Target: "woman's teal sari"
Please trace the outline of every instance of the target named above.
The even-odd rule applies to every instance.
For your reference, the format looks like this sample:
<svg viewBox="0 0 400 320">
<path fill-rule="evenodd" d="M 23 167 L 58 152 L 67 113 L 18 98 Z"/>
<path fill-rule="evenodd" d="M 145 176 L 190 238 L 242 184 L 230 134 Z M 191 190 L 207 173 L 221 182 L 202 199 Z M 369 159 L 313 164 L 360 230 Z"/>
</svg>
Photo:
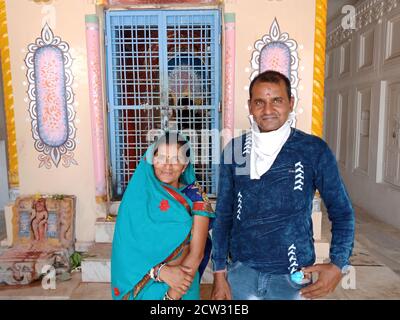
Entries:
<svg viewBox="0 0 400 320">
<path fill-rule="evenodd" d="M 151 145 L 142 158 L 125 192 L 118 211 L 112 247 L 111 268 L 111 275 L 112 295 L 114 299 L 144 299 L 161 300 L 168 289 L 168 284 L 156 282 L 151 279 L 147 281 L 144 286 L 135 287 L 149 272 L 151 268 L 162 262 L 184 242 L 190 234 L 193 220 L 192 216 L 184 205 L 179 202 L 166 190 L 165 185 L 156 178 L 152 165 L 154 145 Z M 191 287 L 183 297 L 183 299 L 199 299 L 199 280 L 197 272 Z M 195 176 L 193 167 L 190 162 L 181 177 L 181 183 L 188 185 L 195 182 Z M 186 200 L 187 204 L 193 209 L 193 202 L 177 188 L 167 186 Z"/>
</svg>

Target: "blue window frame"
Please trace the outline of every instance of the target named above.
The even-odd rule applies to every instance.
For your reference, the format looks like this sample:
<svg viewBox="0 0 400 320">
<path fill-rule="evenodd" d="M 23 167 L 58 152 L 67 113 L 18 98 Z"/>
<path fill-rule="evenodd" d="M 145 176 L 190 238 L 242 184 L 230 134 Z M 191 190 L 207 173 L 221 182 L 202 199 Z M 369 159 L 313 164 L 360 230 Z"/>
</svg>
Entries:
<svg viewBox="0 0 400 320">
<path fill-rule="evenodd" d="M 124 10 L 124 11 L 106 11 L 106 44 L 109 136 L 110 148 L 112 198 L 120 199 L 141 157 L 151 142 L 150 135 L 167 128 L 178 130 L 188 135 L 195 153 L 195 170 L 198 181 L 210 196 L 215 196 L 218 176 L 220 113 L 221 62 L 220 34 L 221 30 L 219 10 Z"/>
</svg>

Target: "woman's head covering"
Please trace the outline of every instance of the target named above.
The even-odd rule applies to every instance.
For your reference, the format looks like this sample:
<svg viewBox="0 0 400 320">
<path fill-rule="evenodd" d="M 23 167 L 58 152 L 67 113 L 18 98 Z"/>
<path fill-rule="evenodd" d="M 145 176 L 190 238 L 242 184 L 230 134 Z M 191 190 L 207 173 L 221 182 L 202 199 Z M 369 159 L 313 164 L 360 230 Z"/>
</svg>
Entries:
<svg viewBox="0 0 400 320">
<path fill-rule="evenodd" d="M 181 244 L 190 232 L 192 225 L 192 218 L 185 207 L 173 198 L 163 187 L 163 183 L 156 178 L 152 164 L 155 148 L 163 141 L 151 145 L 142 158 L 131 179 L 125 192 L 118 211 L 112 247 L 111 268 L 111 274 L 112 294 L 114 299 L 120 299 L 140 281 L 152 267 L 163 261 Z M 186 185 L 195 182 L 195 174 L 191 160 L 181 176 L 181 182 Z M 177 134 L 171 133 L 166 133 L 170 137 Z M 186 199 L 189 203 L 191 199 Z"/>
</svg>

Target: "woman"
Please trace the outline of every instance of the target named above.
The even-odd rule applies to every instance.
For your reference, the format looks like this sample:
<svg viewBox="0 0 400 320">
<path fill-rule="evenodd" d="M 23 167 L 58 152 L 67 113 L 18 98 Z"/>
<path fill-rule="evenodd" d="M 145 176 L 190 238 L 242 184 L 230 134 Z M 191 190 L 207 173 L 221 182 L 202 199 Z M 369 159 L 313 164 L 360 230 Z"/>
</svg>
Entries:
<svg viewBox="0 0 400 320">
<path fill-rule="evenodd" d="M 215 217 L 210 204 L 195 179 L 194 170 L 190 160 L 190 148 L 188 143 L 183 137 L 176 133 L 167 132 L 164 136 L 160 137 L 156 143 L 149 147 L 139 164 L 125 192 L 119 208 L 112 248 L 111 270 L 112 294 L 114 299 L 150 299 L 155 300 L 200 299 L 200 277 L 198 269 L 201 264 L 204 269 L 209 256 L 203 259 L 208 235 L 209 219 Z"/>
</svg>

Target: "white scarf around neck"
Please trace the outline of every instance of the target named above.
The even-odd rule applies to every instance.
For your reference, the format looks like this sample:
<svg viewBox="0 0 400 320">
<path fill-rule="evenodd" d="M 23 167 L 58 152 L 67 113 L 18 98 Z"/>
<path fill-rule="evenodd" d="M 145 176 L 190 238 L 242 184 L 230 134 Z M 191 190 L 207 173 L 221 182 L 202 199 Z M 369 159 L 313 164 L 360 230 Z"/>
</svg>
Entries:
<svg viewBox="0 0 400 320">
<path fill-rule="evenodd" d="M 291 126 L 293 117 L 290 114 L 288 121 L 278 129 L 270 132 L 260 132 L 259 128 L 252 115 L 249 115 L 249 119 L 251 124 L 251 129 L 252 143 L 250 155 L 250 179 L 260 179 L 260 177 L 270 169 L 283 146 L 289 137 L 291 130 Z"/>
</svg>

